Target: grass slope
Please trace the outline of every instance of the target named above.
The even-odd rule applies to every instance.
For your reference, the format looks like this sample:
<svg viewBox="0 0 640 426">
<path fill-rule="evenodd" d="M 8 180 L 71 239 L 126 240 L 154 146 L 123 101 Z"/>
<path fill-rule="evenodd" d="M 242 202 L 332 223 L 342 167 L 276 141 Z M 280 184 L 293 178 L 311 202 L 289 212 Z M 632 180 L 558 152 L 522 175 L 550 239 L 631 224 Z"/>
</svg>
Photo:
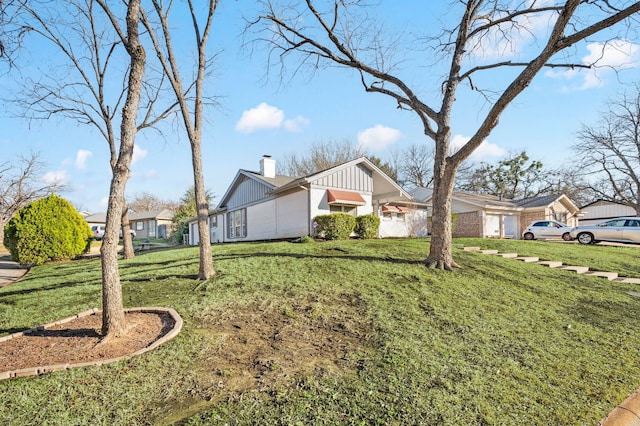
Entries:
<svg viewBox="0 0 640 426">
<path fill-rule="evenodd" d="M 425 269 L 420 263 L 428 251 L 428 240 L 373 240 L 306 244 L 274 243 L 216 245 L 212 247 L 217 277 L 207 282 L 196 281 L 198 249 L 188 248 L 144 254 L 120 264 L 126 306 L 165 306 L 175 308 L 186 322 L 182 333 L 171 342 L 143 356 L 105 366 L 72 370 L 44 376 L 0 382 L 0 423 L 5 424 L 239 424 L 399 424 L 478 425 L 509 424 L 594 424 L 640 385 L 640 338 L 636 321 L 640 316 L 640 300 L 634 295 L 637 287 L 498 257 L 455 251 L 456 260 L 465 267 L 453 272 Z M 330 323 L 358 338 L 361 343 L 328 366 L 281 377 L 279 381 L 249 388 L 219 384 L 242 379 L 238 369 L 220 370 L 214 355 L 225 351 L 224 338 L 209 332 L 217 324 L 240 313 L 251 319 L 271 312 L 283 316 L 285 326 Z M 25 279 L 0 291 L 0 336 L 57 319 L 100 305 L 100 264 L 95 260 L 46 265 L 34 268 Z M 489 240 L 455 240 L 456 246 L 474 245 L 620 272 L 626 276 L 640 277 L 639 249 Z"/>
</svg>

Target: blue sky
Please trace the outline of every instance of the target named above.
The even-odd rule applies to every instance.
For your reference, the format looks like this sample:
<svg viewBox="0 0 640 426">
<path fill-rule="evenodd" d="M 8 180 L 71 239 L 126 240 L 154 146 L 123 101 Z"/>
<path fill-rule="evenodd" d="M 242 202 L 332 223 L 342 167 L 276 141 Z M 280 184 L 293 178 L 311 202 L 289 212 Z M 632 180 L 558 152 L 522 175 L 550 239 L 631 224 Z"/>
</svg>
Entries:
<svg viewBox="0 0 640 426">
<path fill-rule="evenodd" d="M 242 45 L 243 16 L 255 14 L 255 4 L 248 2 L 222 1 L 215 18 L 215 26 L 210 43 L 212 51 L 219 52 L 214 73 L 206 82 L 209 92 L 218 95 L 219 106 L 206 111 L 206 126 L 203 136 L 203 157 L 206 185 L 218 198 L 222 196 L 239 168 L 257 170 L 261 155 L 270 154 L 276 161 L 291 153 L 302 154 L 312 143 L 349 140 L 366 148 L 369 153 L 385 159 L 393 149 L 399 150 L 416 143 L 433 144 L 423 134 L 421 124 L 412 112 L 398 110 L 394 101 L 381 95 L 365 93 L 357 75 L 351 71 L 332 67 L 321 69 L 313 76 L 305 72 L 281 82 L 276 68 L 265 79 L 267 58 L 264 48 L 251 51 Z M 572 162 L 571 147 L 582 124 L 595 124 L 608 99 L 613 98 L 632 83 L 640 81 L 640 46 L 624 40 L 606 51 L 605 62 L 624 68 L 617 74 L 610 69 L 564 71 L 556 69 L 541 73 L 503 115 L 497 128 L 472 158 L 477 161 L 497 161 L 510 153 L 525 151 L 551 168 Z M 43 179 L 58 179 L 68 185 L 68 190 L 61 194 L 79 209 L 94 212 L 105 211 L 110 179 L 108 145 L 92 127 L 58 119 L 30 123 L 13 117 L 14 106 L 3 102 L 0 115 L 0 163 L 16 160 L 20 155 L 38 152 L 47 165 Z M 127 197 L 146 191 L 163 199 L 177 200 L 192 184 L 191 157 L 188 141 L 181 130 L 166 125 L 163 138 L 154 132 L 146 131 L 138 136 Z M 439 28 L 439 20 L 452 19 L 454 12 L 442 9 L 445 3 L 405 0 L 399 8 L 396 1 L 383 1 L 376 11 L 385 17 L 385 30 L 412 39 L 426 28 Z M 443 70 L 426 52 L 415 50 L 402 59 L 401 75 L 420 93 L 426 103 L 437 108 L 438 72 Z M 487 108 L 481 99 L 464 88 L 455 107 L 453 124 L 454 144 L 471 136 Z M 516 45 L 489 44 L 473 61 L 523 56 L 535 41 L 526 36 Z M 572 51 L 578 61 L 585 61 L 602 51 L 600 44 L 607 39 L 603 34 L 577 46 Z M 500 86 L 507 81 L 509 73 L 497 72 L 481 77 L 474 83 Z M 33 46 L 32 56 L 42 53 L 41 65 L 51 58 L 45 45 Z M 0 87 L 11 87 L 10 75 L 0 75 Z"/>
</svg>

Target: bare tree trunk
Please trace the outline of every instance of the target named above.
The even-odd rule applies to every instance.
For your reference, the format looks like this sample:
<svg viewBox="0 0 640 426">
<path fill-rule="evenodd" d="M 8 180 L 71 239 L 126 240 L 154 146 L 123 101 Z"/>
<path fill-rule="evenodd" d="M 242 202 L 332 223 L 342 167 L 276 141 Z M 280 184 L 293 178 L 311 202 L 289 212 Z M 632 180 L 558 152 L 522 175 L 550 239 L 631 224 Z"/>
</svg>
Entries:
<svg viewBox="0 0 640 426">
<path fill-rule="evenodd" d="M 428 255 L 424 262 L 426 266 L 431 267 L 448 270 L 458 267 L 453 258 L 452 247 L 452 218 L 451 199 L 453 191 L 457 166 L 448 163 L 447 155 L 449 144 L 448 140 L 449 134 L 445 134 L 444 136 L 438 135 L 442 141 L 436 145 L 436 149 L 434 161 L 434 172 L 432 201 L 433 209 L 430 250 Z"/>
<path fill-rule="evenodd" d="M 192 150 L 192 161 L 194 173 L 194 183 L 198 221 L 199 243 L 199 268 L 198 277 L 202 280 L 207 280 L 215 275 L 211 251 L 210 232 L 209 233 L 208 219 L 209 211 L 204 182 L 204 176 L 202 168 L 201 143 L 196 144 L 191 144 Z"/>
<path fill-rule="evenodd" d="M 160 38 L 156 34 L 145 16 L 143 21 L 149 32 L 158 58 L 173 88 L 191 146 L 194 178 L 194 185 L 198 222 L 200 258 L 198 278 L 202 280 L 207 280 L 215 275 L 211 250 L 210 236 L 208 222 L 208 205 L 204 183 L 201 153 L 201 140 L 203 116 L 204 82 L 208 64 L 206 46 L 212 25 L 214 13 L 218 4 L 218 0 L 208 0 L 206 23 L 202 32 L 197 22 L 199 14 L 196 10 L 192 1 L 188 1 L 188 8 L 194 24 L 194 30 L 198 52 L 197 69 L 197 75 L 194 82 L 195 90 L 193 113 L 189 109 L 187 93 L 183 84 L 171 39 L 170 26 L 168 22 L 169 5 L 165 11 L 161 1 L 153 0 L 153 5 L 161 24 L 164 49 L 160 47 Z"/>
<path fill-rule="evenodd" d="M 123 212 L 121 217 L 122 219 L 121 228 L 122 232 L 123 250 L 123 259 L 131 259 L 135 257 L 132 240 L 130 223 L 128 213 L 128 206 L 124 204 Z"/>
<path fill-rule="evenodd" d="M 101 249 L 102 261 L 102 290 L 103 305 L 102 332 L 105 339 L 122 335 L 126 332 L 121 284 L 118 267 L 117 248 L 122 213 L 125 206 L 125 198 L 124 193 L 129 174 L 137 128 L 136 123 L 141 94 L 142 82 L 145 64 L 145 51 L 139 42 L 138 27 L 140 11 L 140 0 L 131 0 L 128 5 L 126 21 L 127 27 L 127 35 L 120 34 L 131 60 L 127 96 L 122 112 L 120 152 L 113 173 L 110 191 L 104 239 Z M 102 0 L 101 5 L 110 16 L 113 23 L 115 20 Z"/>
</svg>

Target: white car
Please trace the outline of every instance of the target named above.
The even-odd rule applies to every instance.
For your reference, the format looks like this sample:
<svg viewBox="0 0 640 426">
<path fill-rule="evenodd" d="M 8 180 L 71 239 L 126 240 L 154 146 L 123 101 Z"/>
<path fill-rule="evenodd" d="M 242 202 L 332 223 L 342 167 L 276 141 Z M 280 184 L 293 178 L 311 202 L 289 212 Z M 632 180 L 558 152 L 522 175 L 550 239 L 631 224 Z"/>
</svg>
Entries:
<svg viewBox="0 0 640 426">
<path fill-rule="evenodd" d="M 640 244 L 640 217 L 622 217 L 603 222 L 596 225 L 589 225 L 576 227 L 571 232 L 571 236 L 577 239 L 580 244 L 591 244 L 602 241 L 632 243 L 636 243 Z"/>
<path fill-rule="evenodd" d="M 572 240 L 570 233 L 573 228 L 563 223 L 552 220 L 538 220 L 530 223 L 523 232 L 523 239 L 527 240 L 542 239 L 550 239 L 561 238 L 566 241 Z"/>
<path fill-rule="evenodd" d="M 94 239 L 99 240 L 103 238 L 105 230 L 105 226 L 103 225 L 95 225 L 91 227 Z M 132 238 L 136 238 L 136 232 L 132 229 L 131 228 L 130 233 Z M 122 238 L 122 230 L 120 230 L 119 235 L 120 238 Z"/>
</svg>

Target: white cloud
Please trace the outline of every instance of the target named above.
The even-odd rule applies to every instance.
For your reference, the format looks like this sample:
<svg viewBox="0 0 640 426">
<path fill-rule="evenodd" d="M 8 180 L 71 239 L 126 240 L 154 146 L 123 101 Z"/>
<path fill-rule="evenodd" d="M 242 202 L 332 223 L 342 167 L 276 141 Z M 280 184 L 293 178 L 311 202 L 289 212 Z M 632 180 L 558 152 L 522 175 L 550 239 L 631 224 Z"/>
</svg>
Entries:
<svg viewBox="0 0 640 426">
<path fill-rule="evenodd" d="M 469 160 L 476 162 L 484 161 L 488 158 L 498 158 L 506 156 L 509 153 L 504 149 L 497 145 L 484 140 L 480 145 L 470 156 Z M 460 135 L 455 135 L 451 142 L 451 148 L 454 152 L 458 150 L 468 142 L 471 138 Z"/>
<path fill-rule="evenodd" d="M 69 176 L 65 170 L 60 170 L 56 171 L 50 171 L 45 174 L 40 180 L 47 185 L 67 185 L 69 182 Z"/>
<path fill-rule="evenodd" d="M 358 147 L 364 149 L 370 149 L 375 151 L 379 151 L 396 142 L 402 137 L 402 133 L 398 130 L 378 124 L 375 127 L 366 129 L 358 133 L 357 137 L 358 143 Z"/>
<path fill-rule="evenodd" d="M 594 64 L 598 67 L 614 67 L 620 69 L 626 69 L 638 67 L 640 58 L 640 45 L 638 45 L 626 40 L 615 40 L 605 43 L 591 43 L 586 46 L 589 52 L 582 60 L 584 64 Z"/>
<path fill-rule="evenodd" d="M 134 146 L 131 165 L 132 165 L 145 158 L 148 154 L 148 150 L 142 148 L 137 144 L 134 145 Z"/>
<path fill-rule="evenodd" d="M 298 116 L 293 119 L 289 119 L 284 121 L 284 129 L 289 132 L 298 132 L 302 131 L 302 128 L 309 125 L 310 121 L 304 117 Z"/>
<path fill-rule="evenodd" d="M 285 115 L 284 111 L 276 107 L 263 102 L 256 107 L 244 111 L 240 119 L 235 126 L 236 130 L 243 133 L 252 133 L 259 130 L 277 129 L 281 128 L 288 132 L 301 132 L 305 126 L 309 125 L 310 121 L 301 115 L 291 119 L 285 119 Z"/>
<path fill-rule="evenodd" d="M 87 168 L 87 164 L 86 164 L 88 159 L 93 156 L 92 152 L 88 150 L 81 149 L 77 151 L 76 157 L 75 164 L 77 168 L 81 170 L 85 170 Z"/>
<path fill-rule="evenodd" d="M 614 40 L 606 43 L 601 43 L 597 42 L 591 43 L 586 46 L 588 53 L 581 60 L 584 65 L 593 65 L 593 68 L 587 69 L 550 70 L 545 72 L 545 76 L 552 78 L 558 78 L 568 80 L 572 80 L 581 77 L 581 81 L 572 89 L 577 90 L 584 90 L 595 87 L 601 87 L 604 83 L 604 78 L 615 69 L 620 70 L 636 68 L 640 66 L 640 45 L 632 43 L 626 40 Z M 566 87 L 562 91 L 568 91 L 571 89 Z"/>
<path fill-rule="evenodd" d="M 263 102 L 256 107 L 244 111 L 241 118 L 236 124 L 236 130 L 245 133 L 251 133 L 257 130 L 266 129 L 273 129 L 281 127 L 284 120 L 284 112 L 278 108 Z"/>
</svg>

